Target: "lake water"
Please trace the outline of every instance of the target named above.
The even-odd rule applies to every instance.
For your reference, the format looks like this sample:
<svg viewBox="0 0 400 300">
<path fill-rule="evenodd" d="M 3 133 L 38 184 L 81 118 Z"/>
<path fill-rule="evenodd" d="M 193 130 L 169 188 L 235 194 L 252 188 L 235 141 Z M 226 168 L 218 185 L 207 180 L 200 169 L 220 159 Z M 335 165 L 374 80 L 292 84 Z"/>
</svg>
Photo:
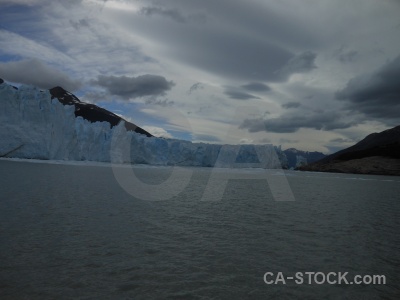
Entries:
<svg viewBox="0 0 400 300">
<path fill-rule="evenodd" d="M 400 299 L 400 177 L 396 177 L 286 172 L 286 179 L 296 201 L 276 201 L 264 173 L 259 170 L 217 170 L 209 168 L 188 168 L 191 174 L 176 175 L 176 182 L 188 181 L 188 185 L 177 195 L 162 201 L 147 201 L 129 193 L 120 186 L 112 169 L 105 165 L 71 165 L 19 162 L 0 160 L 0 299 L 378 299 Z M 282 273 L 286 276 L 294 276 L 296 272 L 347 272 L 349 281 L 355 275 L 386 275 L 386 285 L 306 284 L 298 284 L 293 280 L 287 280 L 285 284 L 265 284 L 264 277 L 265 272 Z M 134 167 L 135 176 L 151 187 L 149 194 L 172 174 L 172 168 L 140 167 Z M 202 197 L 213 171 L 239 177 L 228 182 L 220 199 L 205 202 Z"/>
</svg>

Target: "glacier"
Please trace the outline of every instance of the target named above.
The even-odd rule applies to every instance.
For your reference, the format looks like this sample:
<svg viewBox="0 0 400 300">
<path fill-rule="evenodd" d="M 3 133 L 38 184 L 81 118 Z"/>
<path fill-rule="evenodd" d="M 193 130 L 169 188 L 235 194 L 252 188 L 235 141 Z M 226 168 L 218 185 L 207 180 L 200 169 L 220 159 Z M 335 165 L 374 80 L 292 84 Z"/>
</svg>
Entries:
<svg viewBox="0 0 400 300">
<path fill-rule="evenodd" d="M 4 82 L 0 82 L 0 157 L 51 160 L 86 161 L 108 162 L 121 164 L 126 163 L 171 166 L 231 167 L 235 168 L 256 167 L 272 169 L 287 168 L 287 159 L 281 148 L 271 145 L 223 145 L 200 143 L 194 143 L 184 140 L 149 137 L 139 133 L 126 130 L 123 121 L 113 127 L 107 122 L 90 122 L 74 115 L 74 105 L 63 105 L 57 98 L 52 99 L 49 91 L 26 85 L 16 88 Z"/>
</svg>

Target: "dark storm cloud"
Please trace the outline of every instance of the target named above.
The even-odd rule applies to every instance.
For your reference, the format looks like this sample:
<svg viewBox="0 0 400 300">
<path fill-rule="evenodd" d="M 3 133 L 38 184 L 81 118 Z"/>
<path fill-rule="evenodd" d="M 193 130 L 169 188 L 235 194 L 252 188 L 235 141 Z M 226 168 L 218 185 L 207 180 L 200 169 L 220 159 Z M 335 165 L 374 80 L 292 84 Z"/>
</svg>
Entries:
<svg viewBox="0 0 400 300">
<path fill-rule="evenodd" d="M 105 88 L 110 94 L 114 95 L 119 96 L 126 99 L 147 96 L 152 96 L 165 95 L 166 91 L 170 90 L 175 84 L 171 81 L 167 81 L 164 76 L 154 75 L 150 75 L 149 74 L 135 77 L 119 76 L 108 76 L 100 75 L 97 80 L 92 82 L 97 85 Z"/>
<path fill-rule="evenodd" d="M 350 80 L 344 89 L 336 93 L 336 98 L 347 102 L 349 109 L 360 112 L 371 118 L 386 119 L 399 119 L 400 105 L 400 55 L 393 60 L 382 67 L 374 73 L 356 77 Z"/>
<path fill-rule="evenodd" d="M 247 83 L 249 84 L 242 85 L 242 89 L 243 88 L 249 91 L 256 92 L 263 92 L 270 91 L 271 89 L 270 87 L 265 84 L 257 82 L 253 82 L 251 83 Z"/>
<path fill-rule="evenodd" d="M 230 26 L 232 32 L 239 31 L 235 29 L 245 30 L 256 38 L 264 40 L 268 40 L 275 44 L 284 41 L 294 46 L 299 46 L 302 48 L 306 45 L 313 47 L 318 43 L 315 37 L 315 30 L 304 27 L 304 21 L 294 15 L 289 18 L 286 12 L 278 11 L 271 9 L 272 5 L 266 5 L 265 1 L 260 1 L 204 0 L 200 1 L 182 0 L 165 0 L 156 2 L 161 5 L 166 9 L 178 9 L 188 15 L 199 13 L 207 14 L 207 16 L 213 24 L 217 24 L 219 21 Z M 215 27 L 209 29 L 212 31 Z"/>
<path fill-rule="evenodd" d="M 279 133 L 292 133 L 297 131 L 301 128 L 309 128 L 319 130 L 329 130 L 349 128 L 355 124 L 355 122 L 346 122 L 341 120 L 341 114 L 336 112 L 325 112 L 325 113 L 305 115 L 295 114 L 290 114 L 284 115 L 278 118 L 268 119 L 261 118 L 251 119 L 247 119 L 243 121 L 239 128 L 246 129 L 250 132 L 258 132 L 263 131 Z"/>
<path fill-rule="evenodd" d="M 126 15 L 126 26 L 140 28 L 142 36 L 157 42 L 163 50 L 163 54 L 171 57 L 180 62 L 229 79 L 244 80 L 248 82 L 284 82 L 292 73 L 306 72 L 315 68 L 314 62 L 316 54 L 312 52 L 299 52 L 291 49 L 304 49 L 315 45 L 314 35 L 305 28 L 299 21 L 295 21 L 282 14 L 277 14 L 269 10 L 263 5 L 256 2 L 230 1 L 226 0 L 216 1 L 185 1 L 173 0 L 158 2 L 160 7 L 142 8 L 142 17 L 132 19 L 130 15 Z M 193 26 L 193 24 L 183 24 L 189 15 L 202 12 L 207 6 L 207 17 L 210 21 L 200 26 Z M 176 22 L 171 22 L 165 18 L 150 18 L 146 16 L 154 14 L 161 14 L 170 18 L 174 18 Z"/>
<path fill-rule="evenodd" d="M 224 93 L 226 95 L 232 99 L 243 100 L 256 99 L 260 99 L 260 98 L 246 92 L 244 92 L 236 88 L 232 87 L 226 87 Z"/>
<path fill-rule="evenodd" d="M 358 51 L 352 50 L 345 50 L 343 46 L 334 51 L 334 55 L 339 61 L 343 63 L 347 63 L 352 62 L 356 60 L 358 55 L 359 55 Z"/>
<path fill-rule="evenodd" d="M 301 106 L 301 103 L 297 102 L 290 102 L 280 105 L 284 108 L 288 109 L 293 108 L 297 108 Z"/>
<path fill-rule="evenodd" d="M 287 77 L 295 73 L 301 73 L 308 72 L 316 68 L 315 61 L 316 56 L 317 56 L 314 52 L 308 51 L 307 51 L 291 58 L 278 72 L 280 74 L 285 77 Z"/>
<path fill-rule="evenodd" d="M 285 69 L 284 72 L 280 72 L 294 55 L 289 51 L 276 45 L 272 44 L 265 40 L 252 39 L 251 37 L 231 32 L 225 32 L 216 30 L 213 32 L 207 32 L 201 31 L 195 35 L 183 33 L 182 38 L 178 43 L 187 42 L 181 47 L 177 46 L 174 50 L 176 57 L 194 66 L 219 75 L 229 78 L 260 81 L 284 81 L 290 73 L 290 69 Z"/>
<path fill-rule="evenodd" d="M 82 85 L 77 80 L 73 80 L 67 75 L 56 69 L 54 69 L 41 61 L 37 59 L 28 59 L 26 60 L 0 63 L 0 77 L 8 81 L 26 84 L 29 84 L 37 86 L 41 88 L 48 89 L 57 86 L 61 86 L 67 90 L 74 91 Z"/>
</svg>

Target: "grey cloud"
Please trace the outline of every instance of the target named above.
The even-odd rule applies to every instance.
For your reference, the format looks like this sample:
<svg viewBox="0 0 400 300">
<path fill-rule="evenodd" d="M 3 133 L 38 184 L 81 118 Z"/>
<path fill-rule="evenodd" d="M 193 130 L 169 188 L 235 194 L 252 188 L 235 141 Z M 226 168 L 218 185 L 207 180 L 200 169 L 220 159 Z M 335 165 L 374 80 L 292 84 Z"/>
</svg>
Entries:
<svg viewBox="0 0 400 300">
<path fill-rule="evenodd" d="M 343 63 L 347 63 L 355 61 L 358 55 L 359 55 L 358 51 L 352 50 L 346 50 L 345 51 L 344 46 L 343 46 L 334 51 L 334 55 L 339 61 Z"/>
<path fill-rule="evenodd" d="M 375 72 L 365 75 L 356 77 L 350 80 L 345 88 L 337 92 L 335 95 L 337 99 L 347 102 L 347 108 L 351 110 L 360 112 L 366 115 L 367 117 L 381 119 L 381 121 L 386 122 L 390 119 L 394 119 L 399 120 L 400 102 L 400 56 L 397 56 L 395 59 L 385 65 Z"/>
<path fill-rule="evenodd" d="M 86 92 L 81 98 L 84 102 L 88 102 L 93 103 L 91 102 L 105 101 L 109 100 L 110 96 L 109 94 L 105 92 L 89 91 L 90 92 Z"/>
<path fill-rule="evenodd" d="M 315 37 L 315 30 L 306 27 L 302 19 L 294 16 L 289 18 L 285 11 L 278 11 L 273 9 L 274 5 L 270 5 L 264 1 L 256 1 L 208 0 L 197 1 L 179 0 L 164 0 L 157 3 L 174 8 L 177 7 L 182 11 L 187 13 L 202 11 L 206 8 L 207 15 L 213 23 L 221 22 L 231 27 L 232 32 L 238 31 L 238 27 L 242 31 L 246 31 L 258 39 L 263 40 L 268 40 L 275 44 L 290 44 L 294 46 L 301 46 L 308 45 L 312 47 L 318 43 Z"/>
<path fill-rule="evenodd" d="M 349 128 L 357 123 L 356 121 L 348 122 L 341 120 L 341 115 L 336 112 L 326 112 L 321 114 L 302 115 L 288 114 L 284 115 L 278 118 L 268 119 L 261 118 L 251 119 L 247 119 L 243 121 L 239 128 L 246 129 L 250 132 L 258 132 L 263 131 L 279 133 L 292 133 L 297 131 L 301 128 L 309 128 L 319 130 L 329 130 Z"/>
<path fill-rule="evenodd" d="M 332 139 L 328 142 L 333 143 L 353 143 L 354 141 L 350 139 L 338 138 L 334 138 L 336 139 Z"/>
<path fill-rule="evenodd" d="M 328 150 L 326 154 L 330 154 L 335 153 L 339 151 L 345 149 L 343 148 L 347 148 L 347 146 L 338 146 L 324 145 Z"/>
<path fill-rule="evenodd" d="M 258 139 L 257 142 L 261 144 L 270 144 L 271 142 L 271 140 L 267 138 L 261 138 L 263 139 Z"/>
<path fill-rule="evenodd" d="M 278 72 L 280 74 L 286 77 L 289 76 L 294 73 L 301 73 L 308 72 L 316 68 L 315 61 L 316 56 L 317 56 L 314 52 L 308 51 L 307 51 L 291 58 Z"/>
<path fill-rule="evenodd" d="M 82 0 L 73 0 L 69 1 L 57 1 L 57 4 L 59 4 L 68 9 L 72 8 L 73 6 L 78 5 L 82 3 Z M 56 1 L 51 1 L 47 0 L 46 1 L 50 2 L 54 2 Z M 103 0 L 104 2 L 104 3 L 108 0 Z"/>
<path fill-rule="evenodd" d="M 140 34 L 158 43 L 163 49 L 163 54 L 180 62 L 229 79 L 242 80 L 253 82 L 283 82 L 293 73 L 308 71 L 315 67 L 314 60 L 316 55 L 312 52 L 307 52 L 297 55 L 289 47 L 287 41 L 303 38 L 303 44 L 311 35 L 304 33 L 293 37 L 293 29 L 301 26 L 288 28 L 287 20 L 284 16 L 277 17 L 265 10 L 260 8 L 256 3 L 242 3 L 222 0 L 223 5 L 217 1 L 207 1 L 208 11 L 214 22 L 224 22 L 225 26 L 182 26 L 176 22 L 167 22 L 161 18 L 154 19 L 146 18 L 132 18 L 127 13 L 125 22 L 128 28 L 132 26 L 141 30 Z M 193 2 L 187 3 L 183 1 L 167 1 L 171 6 L 145 11 L 147 13 L 167 13 L 177 21 L 184 22 L 185 18 L 183 13 L 178 14 L 174 7 L 179 7 L 180 11 L 188 12 L 197 11 L 204 5 L 199 5 Z M 253 25 L 244 26 L 242 30 L 236 30 L 239 20 Z M 284 34 L 286 43 L 276 42 Z M 253 23 L 255 17 L 257 25 Z M 236 16 L 233 20 L 231 14 Z M 256 29 L 255 25 L 261 26 Z"/>
<path fill-rule="evenodd" d="M 343 149 L 349 146 L 349 144 L 355 144 L 356 142 L 356 141 L 352 139 L 342 138 L 334 138 L 336 139 L 332 139 L 328 142 L 330 143 L 324 146 L 329 150 L 329 153 L 334 153 Z"/>
<path fill-rule="evenodd" d="M 282 103 L 286 102 L 299 102 L 303 105 L 306 105 L 312 103 L 318 107 L 320 107 L 319 103 L 322 101 L 326 101 L 331 102 L 334 97 L 334 92 L 331 88 L 318 86 L 314 85 L 307 85 L 303 83 L 297 82 L 291 82 L 284 85 L 285 93 L 284 97 L 280 98 Z"/>
<path fill-rule="evenodd" d="M 174 104 L 174 101 L 166 99 L 159 99 L 155 97 L 147 97 L 149 98 L 145 99 L 145 103 L 151 105 L 155 105 L 164 106 L 162 107 L 170 106 Z"/>
<path fill-rule="evenodd" d="M 210 142 L 219 142 L 222 141 L 218 138 L 214 136 L 205 134 L 195 134 L 194 136 L 196 140 L 198 140 Z"/>
<path fill-rule="evenodd" d="M 79 81 L 71 79 L 68 75 L 58 70 L 53 68 L 39 60 L 34 58 L 30 59 L 11 62 L 0 63 L 0 77 L 8 81 L 34 85 L 44 89 L 48 89 L 57 86 L 61 86 L 67 90 L 74 91 L 78 89 L 81 85 Z"/>
<path fill-rule="evenodd" d="M 196 23 L 205 23 L 206 21 L 206 16 L 203 14 L 199 14 L 201 13 L 187 15 L 187 16 L 181 13 L 178 9 L 174 8 L 169 9 L 160 7 L 144 7 L 140 9 L 139 14 L 147 16 L 150 16 L 157 15 L 171 19 L 176 22 L 181 23 L 195 22 Z"/>
<path fill-rule="evenodd" d="M 157 75 L 150 75 L 148 74 L 135 77 L 119 76 L 106 76 L 102 75 L 98 76 L 98 79 L 93 81 L 93 83 L 106 89 L 110 94 L 114 95 L 119 96 L 126 99 L 147 96 L 152 96 L 165 95 L 166 91 L 170 90 L 175 84 L 171 81 L 167 81 L 165 77 Z"/>
<path fill-rule="evenodd" d="M 297 108 L 301 106 L 301 103 L 297 102 L 290 102 L 280 105 L 284 108 L 288 109 L 293 108 Z"/>
<path fill-rule="evenodd" d="M 157 15 L 158 15 L 170 18 L 175 21 L 181 23 L 185 23 L 188 21 L 187 20 L 178 10 L 174 9 L 166 9 L 158 7 L 144 7 L 140 9 L 140 14 L 148 16 Z"/>
<path fill-rule="evenodd" d="M 223 93 L 232 99 L 243 100 L 256 99 L 260 99 L 260 98 L 253 95 L 231 87 L 227 87 Z"/>
<path fill-rule="evenodd" d="M 243 88 L 249 91 L 258 92 L 263 92 L 270 91 L 271 89 L 268 85 L 258 82 L 253 82 L 251 83 L 247 83 L 249 84 L 242 85 L 242 89 Z"/>
<path fill-rule="evenodd" d="M 190 88 L 188 92 L 188 94 L 191 94 L 196 91 L 200 89 L 204 89 L 204 85 L 202 83 L 198 82 L 194 84 L 190 87 Z"/>
<path fill-rule="evenodd" d="M 295 140 L 283 138 L 281 138 L 280 137 L 279 142 L 283 144 L 290 143 L 298 143 L 299 141 L 300 140 Z"/>
<path fill-rule="evenodd" d="M 70 20 L 70 23 L 74 29 L 79 30 L 84 27 L 89 27 L 89 22 L 85 19 L 81 19 L 77 21 Z"/>
<path fill-rule="evenodd" d="M 294 56 L 291 52 L 285 49 L 263 40 L 253 39 L 249 36 L 231 32 L 227 32 L 216 29 L 215 31 L 205 32 L 199 32 L 195 35 L 191 32 L 183 32 L 181 37 L 179 37 L 178 45 L 175 49 L 174 54 L 178 59 L 202 69 L 229 78 L 245 80 L 280 81 L 285 80 L 290 72 L 290 69 L 283 73 L 277 72 Z M 184 41 L 186 45 L 179 45 Z"/>
</svg>

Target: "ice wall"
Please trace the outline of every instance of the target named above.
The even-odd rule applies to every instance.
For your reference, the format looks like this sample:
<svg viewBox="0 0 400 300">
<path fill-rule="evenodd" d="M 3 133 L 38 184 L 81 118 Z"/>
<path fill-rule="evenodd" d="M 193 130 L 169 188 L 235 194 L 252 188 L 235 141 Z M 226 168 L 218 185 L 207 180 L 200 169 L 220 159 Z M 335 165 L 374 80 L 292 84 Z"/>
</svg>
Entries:
<svg viewBox="0 0 400 300">
<path fill-rule="evenodd" d="M 162 165 L 199 166 L 280 168 L 287 165 L 286 155 L 280 149 L 272 145 L 221 145 L 197 143 L 173 139 L 166 139 L 150 137 L 126 130 L 123 123 L 111 128 L 109 122 L 100 122 L 92 123 L 74 115 L 74 106 L 63 105 L 56 99 L 51 99 L 49 91 L 42 91 L 35 87 L 29 86 L 21 86 L 18 90 L 5 83 L 0 83 L 0 156 L 7 157 L 60 160 L 92 161 Z"/>
</svg>

